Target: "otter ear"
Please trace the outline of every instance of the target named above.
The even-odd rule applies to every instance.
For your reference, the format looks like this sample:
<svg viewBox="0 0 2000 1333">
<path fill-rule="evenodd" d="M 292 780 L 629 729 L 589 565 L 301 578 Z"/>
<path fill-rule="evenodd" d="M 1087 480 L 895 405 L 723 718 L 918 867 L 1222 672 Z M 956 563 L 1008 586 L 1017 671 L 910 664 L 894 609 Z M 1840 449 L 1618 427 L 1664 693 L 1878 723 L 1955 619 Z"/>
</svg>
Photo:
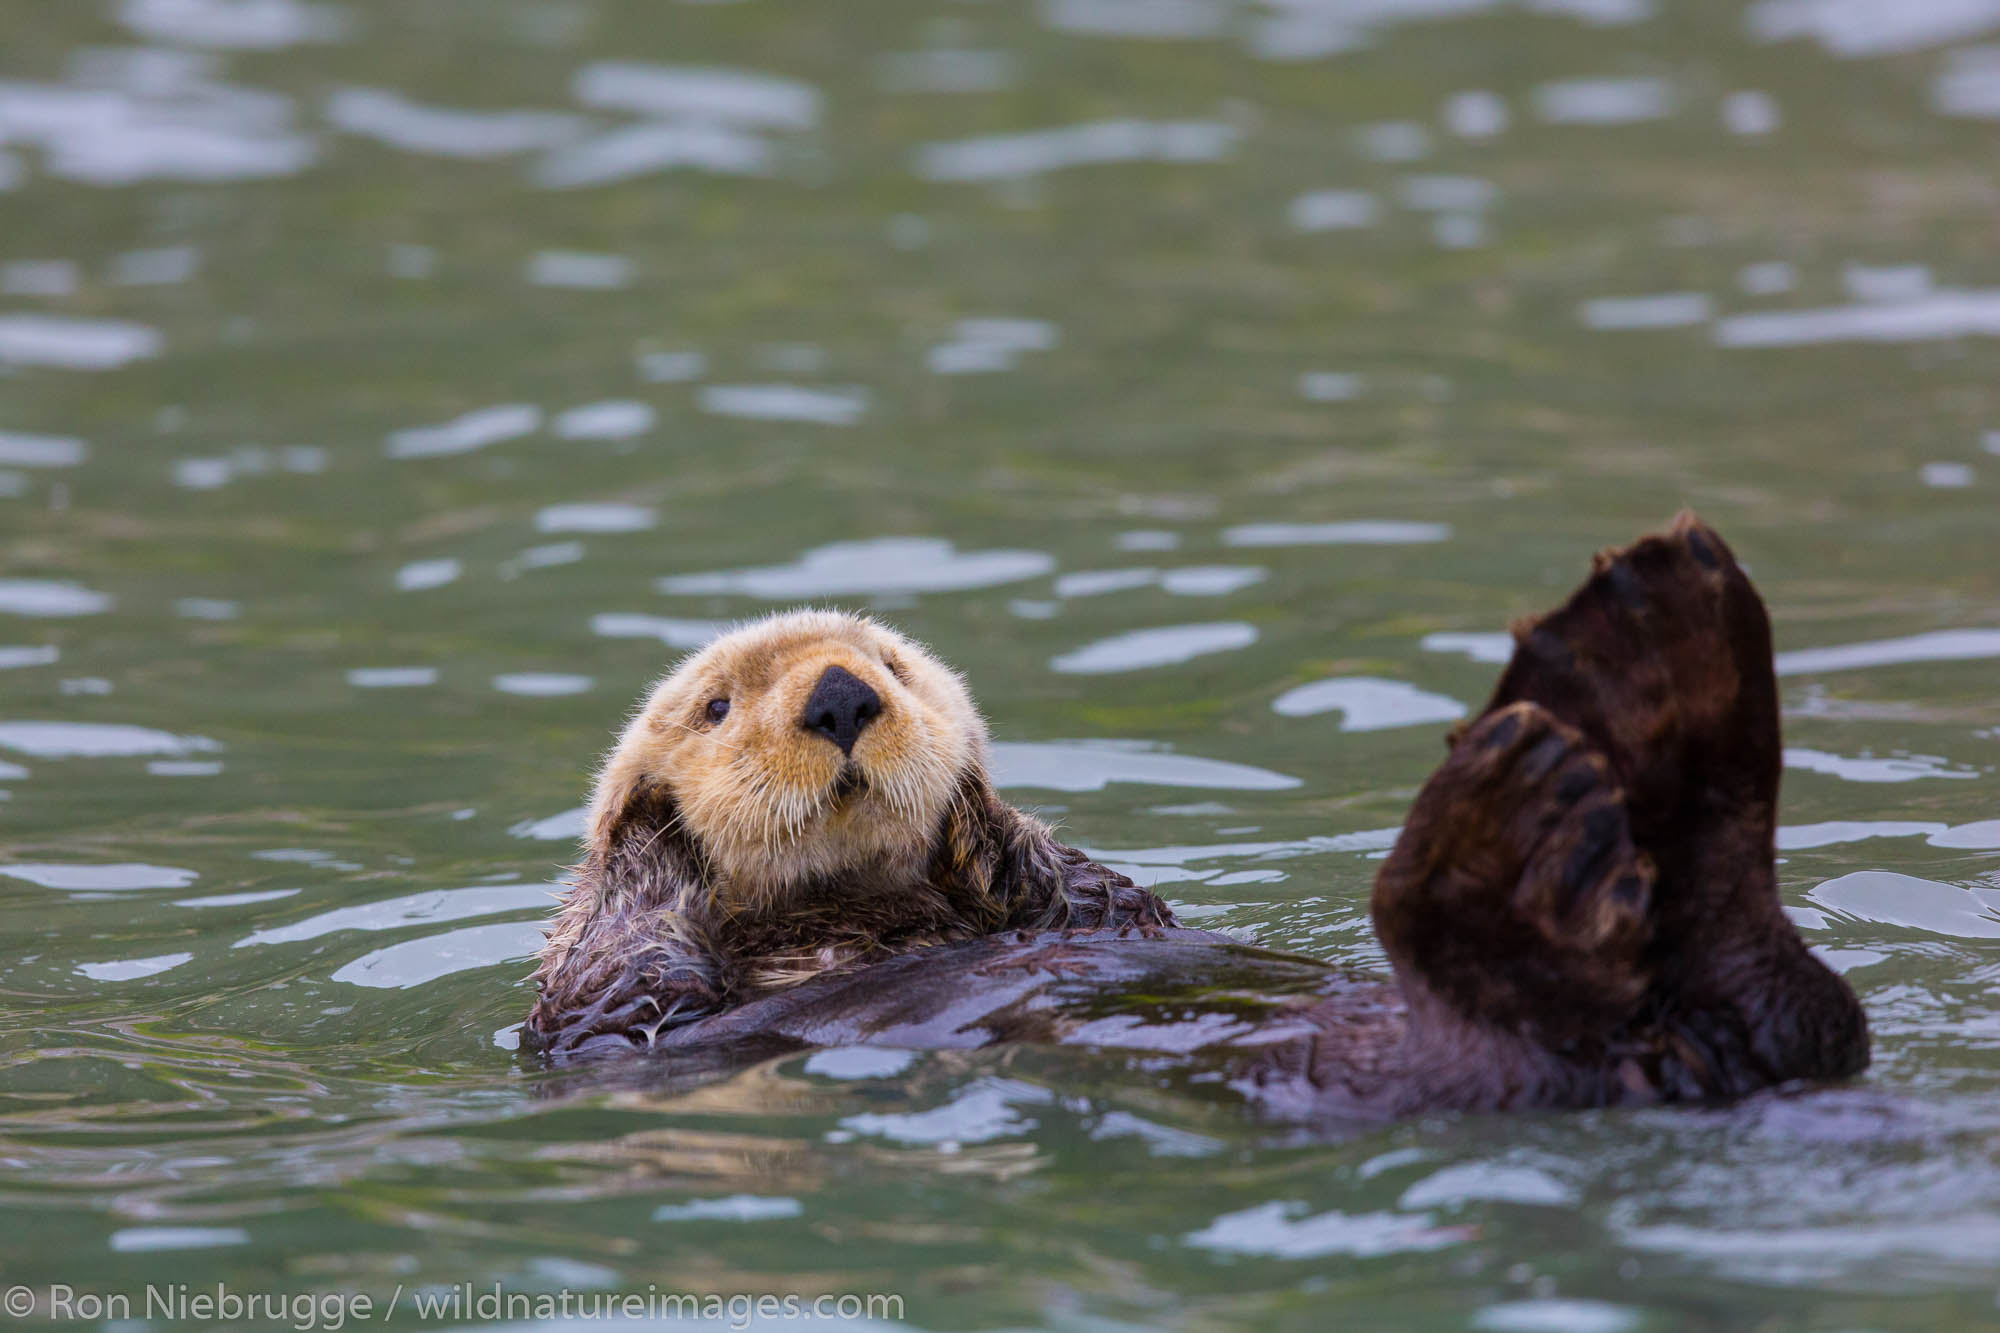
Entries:
<svg viewBox="0 0 2000 1333">
<path fill-rule="evenodd" d="M 668 787 L 648 773 L 643 760 L 623 746 L 608 759 L 596 782 L 588 813 L 585 838 L 591 854 L 606 858 L 634 828 L 654 833 L 677 823 L 678 807 Z"/>
</svg>

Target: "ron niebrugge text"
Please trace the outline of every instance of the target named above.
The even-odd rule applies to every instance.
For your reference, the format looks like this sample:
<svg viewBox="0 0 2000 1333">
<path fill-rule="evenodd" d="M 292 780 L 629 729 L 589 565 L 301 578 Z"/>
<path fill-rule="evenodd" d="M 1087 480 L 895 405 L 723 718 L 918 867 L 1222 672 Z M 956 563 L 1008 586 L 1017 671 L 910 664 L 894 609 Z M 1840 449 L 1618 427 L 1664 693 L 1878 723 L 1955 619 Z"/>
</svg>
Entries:
<svg viewBox="0 0 2000 1333">
<path fill-rule="evenodd" d="M 901 1295 L 878 1293 L 805 1296 L 769 1294 L 700 1294 L 662 1291 L 650 1285 L 643 1291 L 510 1291 L 497 1282 L 483 1286 L 470 1282 L 449 1286 L 396 1287 L 386 1299 L 362 1292 L 309 1292 L 241 1291 L 225 1285 L 156 1284 L 132 1291 L 88 1290 L 62 1284 L 10 1286 L 0 1302 L 7 1316 L 60 1322 L 141 1319 L 168 1321 L 245 1322 L 286 1327 L 301 1333 L 335 1333 L 352 1323 L 385 1322 L 396 1317 L 419 1320 L 628 1319 L 697 1318 L 747 1329 L 753 1321 L 902 1320 L 905 1306 Z"/>
</svg>

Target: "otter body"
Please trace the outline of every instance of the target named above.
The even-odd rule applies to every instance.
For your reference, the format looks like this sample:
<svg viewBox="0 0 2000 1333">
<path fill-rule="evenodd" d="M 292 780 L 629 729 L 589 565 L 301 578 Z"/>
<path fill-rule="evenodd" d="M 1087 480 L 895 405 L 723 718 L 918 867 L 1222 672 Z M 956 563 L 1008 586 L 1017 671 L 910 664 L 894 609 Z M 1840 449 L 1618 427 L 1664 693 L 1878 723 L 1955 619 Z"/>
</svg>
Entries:
<svg viewBox="0 0 2000 1333">
<path fill-rule="evenodd" d="M 1398 1115 L 1424 1109 L 1623 1105 L 1729 1097 L 1788 1080 L 1842 1078 L 1867 1065 L 1867 1026 L 1849 987 L 1810 954 L 1779 906 L 1773 859 L 1781 756 L 1768 618 L 1721 537 L 1685 514 L 1669 532 L 1599 556 L 1586 583 L 1555 613 L 1516 626 L 1516 651 L 1485 710 L 1458 729 L 1376 879 L 1371 911 L 1395 978 L 1359 981 L 1315 963 L 1180 927 L 1162 900 L 1055 840 L 1045 827 L 998 800 L 985 773 L 985 729 L 956 675 L 902 637 L 855 616 L 792 612 L 735 631 L 688 660 L 657 687 L 606 764 L 593 804 L 587 853 L 544 953 L 526 1039 L 554 1059 L 648 1047 L 672 1053 L 871 1042 L 924 1048 L 1022 1040 L 1137 1047 L 1217 1058 L 1254 1101 L 1285 1118 Z"/>
</svg>

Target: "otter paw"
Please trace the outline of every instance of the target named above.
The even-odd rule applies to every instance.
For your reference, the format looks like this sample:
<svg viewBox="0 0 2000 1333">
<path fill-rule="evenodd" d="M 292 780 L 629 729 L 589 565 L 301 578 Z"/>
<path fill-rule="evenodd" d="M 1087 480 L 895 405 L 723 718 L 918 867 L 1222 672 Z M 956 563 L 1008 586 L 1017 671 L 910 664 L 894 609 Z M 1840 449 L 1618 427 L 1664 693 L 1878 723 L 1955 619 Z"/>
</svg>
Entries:
<svg viewBox="0 0 2000 1333">
<path fill-rule="evenodd" d="M 1397 966 L 1466 1015 L 1540 1028 L 1593 1025 L 1634 1005 L 1648 984 L 1643 955 L 1649 932 L 1653 866 L 1632 842 L 1623 795 L 1603 754 L 1538 704 L 1516 703 L 1487 714 L 1461 735 L 1450 756 L 1422 790 L 1402 835 L 1377 879 L 1374 902 L 1377 929 Z"/>
</svg>

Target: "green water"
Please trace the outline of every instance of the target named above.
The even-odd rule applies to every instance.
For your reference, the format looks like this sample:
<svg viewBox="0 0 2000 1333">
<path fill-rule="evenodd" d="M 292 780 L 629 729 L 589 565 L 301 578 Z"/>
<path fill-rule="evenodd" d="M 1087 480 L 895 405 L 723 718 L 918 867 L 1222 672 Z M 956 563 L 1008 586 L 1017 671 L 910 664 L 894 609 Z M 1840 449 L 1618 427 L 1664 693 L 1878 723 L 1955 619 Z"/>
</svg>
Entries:
<svg viewBox="0 0 2000 1333">
<path fill-rule="evenodd" d="M 143 1308 L 147 1283 L 389 1302 L 397 1325 L 480 1323 L 476 1309 L 420 1321 L 412 1291 L 900 1295 L 876 1320 L 919 1328 L 1947 1329 L 2000 1323 L 2000 961 L 2000 689 L 1999 61 L 2000 7 L 1969 0 L 1254 5 L 386 0 L 329 5 L 10 0 L 0 8 L 0 1100 L 0 1275 L 49 1320 L 51 1284 L 132 1300 L 128 1328 L 181 1326 Z M 1436 1118 L 1333 1144 L 1296 1139 L 1124 1061 L 1023 1052 L 780 1061 L 690 1094 L 557 1090 L 509 1051 L 544 885 L 559 876 L 591 767 L 639 691 L 710 623 L 809 598 L 876 610 L 964 667 L 1000 741 L 1008 795 L 1152 882 L 1188 917 L 1344 963 L 1378 963 L 1364 913 L 1373 855 L 1436 758 L 1445 714 L 1480 701 L 1497 668 L 1434 634 L 1490 634 L 1561 595 L 1596 547 L 1628 539 L 1691 504 L 1729 536 L 1771 603 L 1782 653 L 1961 633 L 1787 662 L 1786 896 L 1868 1005 L 1877 1063 L 1857 1086 L 1710 1112 Z M 1273 708 L 1295 686 L 1350 679 L 1347 712 Z"/>
</svg>

